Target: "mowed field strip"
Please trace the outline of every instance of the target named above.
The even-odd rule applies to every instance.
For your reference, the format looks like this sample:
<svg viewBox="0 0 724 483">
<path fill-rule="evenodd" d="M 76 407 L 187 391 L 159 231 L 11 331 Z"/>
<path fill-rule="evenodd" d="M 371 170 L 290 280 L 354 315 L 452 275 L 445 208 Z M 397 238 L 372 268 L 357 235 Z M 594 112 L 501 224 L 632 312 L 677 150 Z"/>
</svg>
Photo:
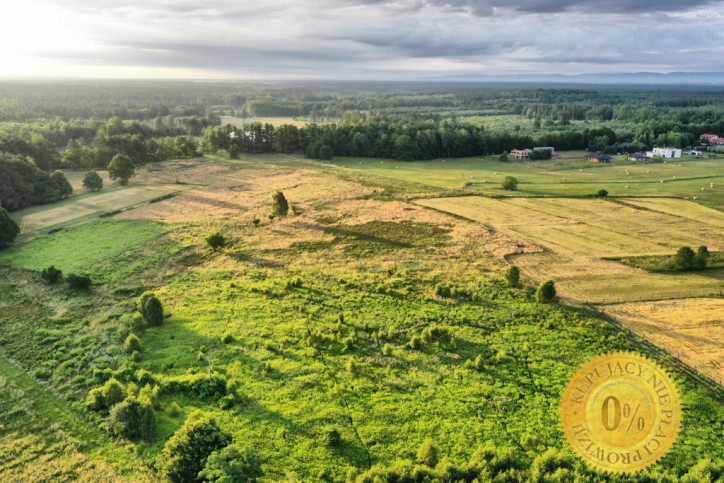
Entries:
<svg viewBox="0 0 724 483">
<path fill-rule="evenodd" d="M 724 299 L 687 299 L 683 300 L 622 304 L 604 307 L 605 313 L 614 316 L 625 326 L 650 340 L 660 347 L 681 358 L 690 365 L 721 383 L 724 383 Z"/>
<path fill-rule="evenodd" d="M 55 203 L 33 207 L 13 213 L 13 217 L 20 226 L 21 230 L 20 238 L 29 238 L 48 230 L 69 226 L 95 218 L 104 213 L 116 210 L 124 209 L 144 203 L 164 195 L 190 189 L 190 186 L 182 186 L 174 184 L 163 184 L 159 185 L 141 185 L 117 188 L 77 196 Z"/>
<path fill-rule="evenodd" d="M 648 300 L 708 295 L 721 291 L 724 270 L 708 270 L 702 273 L 656 274 L 625 266 L 602 258 L 654 254 L 672 254 L 681 246 L 707 245 L 710 250 L 724 250 L 724 213 L 679 199 L 683 205 L 679 216 L 663 212 L 673 209 L 672 199 L 651 199 L 647 210 L 610 201 L 595 199 L 518 198 L 495 199 L 472 196 L 466 197 L 419 199 L 417 204 L 462 216 L 487 225 L 509 236 L 547 248 L 545 253 L 517 255 L 514 259 L 528 276 L 538 282 L 546 278 L 554 279 L 563 295 L 582 301 L 600 303 Z M 656 202 L 661 202 L 661 209 L 655 210 Z"/>
</svg>

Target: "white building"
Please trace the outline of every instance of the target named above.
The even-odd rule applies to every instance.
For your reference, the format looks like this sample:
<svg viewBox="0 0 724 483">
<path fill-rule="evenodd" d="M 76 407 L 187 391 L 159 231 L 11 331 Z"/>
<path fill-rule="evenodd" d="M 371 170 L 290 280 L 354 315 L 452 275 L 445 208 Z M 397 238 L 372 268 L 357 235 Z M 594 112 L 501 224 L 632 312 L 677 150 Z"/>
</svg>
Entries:
<svg viewBox="0 0 724 483">
<path fill-rule="evenodd" d="M 653 150 L 646 153 L 647 157 L 652 157 L 673 158 L 681 158 L 681 149 L 671 148 L 654 148 Z"/>
</svg>

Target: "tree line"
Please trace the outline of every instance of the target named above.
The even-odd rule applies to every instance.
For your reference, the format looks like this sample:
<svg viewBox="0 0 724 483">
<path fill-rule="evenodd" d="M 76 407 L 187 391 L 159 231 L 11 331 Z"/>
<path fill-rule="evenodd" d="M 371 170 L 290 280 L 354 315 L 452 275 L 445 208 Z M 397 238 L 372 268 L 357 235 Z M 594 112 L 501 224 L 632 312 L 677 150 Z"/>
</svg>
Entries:
<svg viewBox="0 0 724 483">
<path fill-rule="evenodd" d="M 590 146 L 613 146 L 619 141 L 617 134 L 609 128 L 601 127 L 579 131 L 569 130 L 535 136 L 506 132 L 488 132 L 482 127 L 452 120 L 436 121 L 395 120 L 383 118 L 365 118 L 363 122 L 355 124 L 309 124 L 302 127 L 287 125 L 275 127 L 270 124 L 251 123 L 236 127 L 228 125 L 206 128 L 201 148 L 206 152 L 228 151 L 233 157 L 239 153 L 302 153 L 311 158 L 329 159 L 333 156 L 373 157 L 398 159 L 407 161 L 454 157 L 478 156 L 540 146 L 553 146 L 558 150 L 585 149 Z"/>
</svg>

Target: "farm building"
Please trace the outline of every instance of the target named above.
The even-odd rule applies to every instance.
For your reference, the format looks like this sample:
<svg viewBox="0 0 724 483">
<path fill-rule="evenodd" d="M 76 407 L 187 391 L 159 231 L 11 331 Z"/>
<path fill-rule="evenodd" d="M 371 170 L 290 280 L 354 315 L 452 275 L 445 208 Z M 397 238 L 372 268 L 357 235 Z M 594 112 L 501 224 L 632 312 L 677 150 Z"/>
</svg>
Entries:
<svg viewBox="0 0 724 483">
<path fill-rule="evenodd" d="M 594 153 L 590 153 L 585 156 L 585 159 L 589 161 L 598 162 L 603 162 L 607 163 L 611 162 L 611 157 L 607 155 L 600 152 L 596 152 Z"/>
<path fill-rule="evenodd" d="M 518 149 L 511 151 L 510 156 L 514 158 L 523 160 L 524 159 L 529 159 L 531 154 L 532 154 L 533 150 L 529 149 L 517 150 Z"/>
<path fill-rule="evenodd" d="M 713 140 L 719 139 L 719 136 L 712 134 L 702 134 L 699 139 L 703 141 L 711 142 Z"/>
<path fill-rule="evenodd" d="M 648 159 L 645 153 L 636 153 L 629 155 L 627 159 L 630 161 L 634 161 L 638 162 L 645 161 Z"/>
<path fill-rule="evenodd" d="M 655 148 L 651 151 L 646 153 L 647 157 L 652 157 L 673 158 L 681 158 L 681 149 L 671 148 Z"/>
</svg>

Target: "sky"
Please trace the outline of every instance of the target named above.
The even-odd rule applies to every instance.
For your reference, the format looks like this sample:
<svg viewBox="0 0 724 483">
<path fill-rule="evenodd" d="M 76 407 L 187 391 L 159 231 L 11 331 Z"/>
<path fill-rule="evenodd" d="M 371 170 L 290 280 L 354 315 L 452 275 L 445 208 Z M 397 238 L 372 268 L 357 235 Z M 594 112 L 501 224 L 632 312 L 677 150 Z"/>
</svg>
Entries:
<svg viewBox="0 0 724 483">
<path fill-rule="evenodd" d="M 724 72 L 724 1 L 680 0 L 259 0 L 18 0 L 4 4 L 0 18 L 0 78 L 106 78 L 407 80 L 443 78 L 449 76 L 655 72 Z"/>
</svg>

